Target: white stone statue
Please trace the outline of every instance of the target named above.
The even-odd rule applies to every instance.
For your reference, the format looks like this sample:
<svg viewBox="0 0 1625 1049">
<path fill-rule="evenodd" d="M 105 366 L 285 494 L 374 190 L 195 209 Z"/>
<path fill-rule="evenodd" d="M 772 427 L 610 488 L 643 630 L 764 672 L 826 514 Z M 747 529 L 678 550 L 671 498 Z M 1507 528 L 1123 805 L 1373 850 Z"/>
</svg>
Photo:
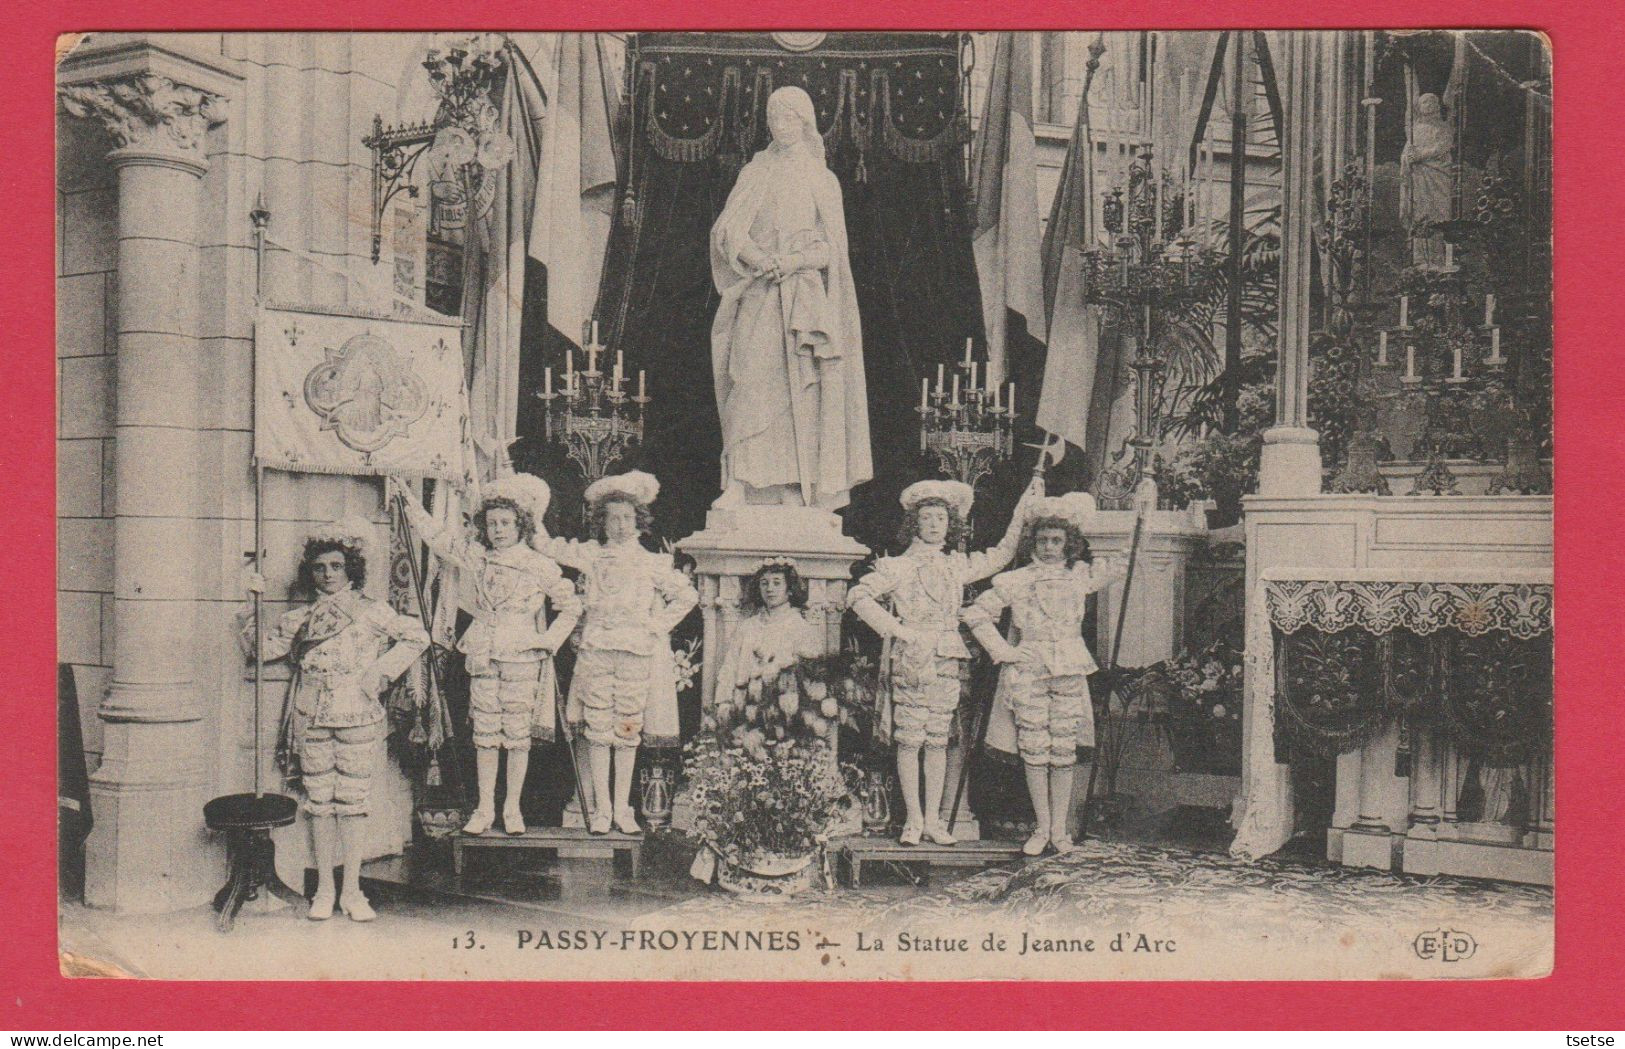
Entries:
<svg viewBox="0 0 1625 1049">
<path fill-rule="evenodd" d="M 1412 232 L 1413 262 L 1418 266 L 1442 268 L 1446 263 L 1444 238 L 1415 228 L 1430 223 L 1446 221 L 1452 218 L 1455 179 L 1454 154 L 1454 131 L 1442 114 L 1439 96 L 1425 92 L 1417 98 L 1408 139 L 1401 156 L 1400 210 L 1402 223 Z"/>
<path fill-rule="evenodd" d="M 841 188 L 827 164 L 811 100 L 803 89 L 788 86 L 774 91 L 766 106 L 773 142 L 745 165 L 711 233 L 712 271 L 721 300 L 712 328 L 714 379 L 723 432 L 722 495 L 716 505 L 778 504 L 834 510 L 846 505 L 851 489 L 872 477 L 861 333 L 854 281 L 850 272 Z"/>
</svg>

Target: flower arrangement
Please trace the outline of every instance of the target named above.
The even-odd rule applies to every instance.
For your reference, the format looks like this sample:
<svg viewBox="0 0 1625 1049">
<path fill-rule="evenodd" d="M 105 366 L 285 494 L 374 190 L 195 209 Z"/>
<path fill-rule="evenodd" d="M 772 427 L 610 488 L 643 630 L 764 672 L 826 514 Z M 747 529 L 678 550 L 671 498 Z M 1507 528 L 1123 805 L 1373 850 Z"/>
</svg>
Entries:
<svg viewBox="0 0 1625 1049">
<path fill-rule="evenodd" d="M 1161 701 L 1165 725 L 1181 771 L 1229 774 L 1239 771 L 1243 683 L 1242 652 L 1229 640 L 1219 640 L 1199 649 L 1186 651 L 1147 670 L 1141 687 Z"/>
<path fill-rule="evenodd" d="M 694 831 L 728 862 L 747 868 L 773 858 L 808 854 L 824 839 L 855 793 L 856 769 L 837 766 L 831 756 L 835 733 L 845 710 L 868 694 L 854 676 L 850 659 L 840 656 L 819 656 L 784 665 L 767 664 L 704 715 L 701 734 L 686 747 L 686 776 L 696 814 Z"/>
<path fill-rule="evenodd" d="M 694 829 L 724 860 L 747 869 L 778 858 L 806 855 L 822 842 L 850 796 L 846 770 L 836 767 L 827 744 L 779 741 L 746 748 L 724 735 L 702 734 L 687 747 L 688 781 L 696 814 Z"/>
<path fill-rule="evenodd" d="M 828 656 L 800 659 L 788 665 L 775 664 L 770 655 L 745 683 L 736 687 L 730 696 L 719 696 L 716 710 L 705 713 L 701 729 L 720 733 L 759 757 L 768 745 L 784 742 L 803 743 L 832 740 L 836 727 L 843 719 L 843 709 L 863 703 L 867 693 L 845 658 Z"/>
</svg>

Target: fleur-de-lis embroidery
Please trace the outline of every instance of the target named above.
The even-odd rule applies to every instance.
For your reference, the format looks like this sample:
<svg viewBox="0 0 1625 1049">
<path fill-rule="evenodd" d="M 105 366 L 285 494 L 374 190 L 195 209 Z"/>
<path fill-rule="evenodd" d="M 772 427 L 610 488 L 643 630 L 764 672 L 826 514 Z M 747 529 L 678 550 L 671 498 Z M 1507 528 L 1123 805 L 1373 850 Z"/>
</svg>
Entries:
<svg viewBox="0 0 1625 1049">
<path fill-rule="evenodd" d="M 290 346 L 297 346 L 299 338 L 305 332 L 296 321 L 283 330 Z"/>
</svg>

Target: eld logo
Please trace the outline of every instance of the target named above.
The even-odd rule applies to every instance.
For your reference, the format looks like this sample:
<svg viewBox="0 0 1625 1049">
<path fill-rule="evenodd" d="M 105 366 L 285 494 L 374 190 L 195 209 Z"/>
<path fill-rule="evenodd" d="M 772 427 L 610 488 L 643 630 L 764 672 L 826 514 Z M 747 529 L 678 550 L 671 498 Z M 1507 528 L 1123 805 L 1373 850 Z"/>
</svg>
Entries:
<svg viewBox="0 0 1625 1049">
<path fill-rule="evenodd" d="M 1419 933 L 1412 946 L 1420 959 L 1452 963 L 1472 957 L 1478 945 L 1469 933 L 1450 930 L 1433 930 Z"/>
</svg>

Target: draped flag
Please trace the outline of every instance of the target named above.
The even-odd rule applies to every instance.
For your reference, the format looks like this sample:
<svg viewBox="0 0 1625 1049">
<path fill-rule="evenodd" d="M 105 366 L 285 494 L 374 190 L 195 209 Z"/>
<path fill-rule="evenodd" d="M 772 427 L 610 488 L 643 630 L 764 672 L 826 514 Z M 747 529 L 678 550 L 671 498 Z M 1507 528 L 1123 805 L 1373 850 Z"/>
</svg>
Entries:
<svg viewBox="0 0 1625 1049">
<path fill-rule="evenodd" d="M 455 319 L 413 320 L 365 314 L 267 305 L 260 308 L 255 325 L 255 458 L 261 466 L 296 472 L 433 477 L 463 488 L 473 482 L 473 464 L 466 440 L 469 416 Z"/>
<path fill-rule="evenodd" d="M 509 162 L 483 170 L 481 180 L 490 180 L 489 188 L 482 186 L 469 222 L 464 260 L 463 313 L 468 320 L 464 348 L 469 364 L 469 391 L 472 437 L 485 458 L 483 469 L 488 473 L 507 458 L 509 446 L 517 437 L 520 406 L 520 346 L 527 286 L 526 261 L 535 197 L 545 101 L 537 76 L 515 46 L 503 51 L 509 61 L 498 109 L 498 128 L 513 143 L 514 153 Z"/>
<path fill-rule="evenodd" d="M 616 172 L 610 121 L 612 110 L 618 104 L 615 72 L 601 34 L 567 33 L 548 36 L 557 46 L 550 62 L 544 60 L 541 79 L 548 105 L 541 147 L 529 241 L 529 256 L 546 267 L 547 325 L 579 347 L 584 324 L 592 315 L 599 288 L 614 203 Z"/>
<path fill-rule="evenodd" d="M 1036 420 L 1039 427 L 1063 438 L 1078 449 L 1096 450 L 1093 445 L 1104 445 L 1104 432 L 1092 443 L 1088 437 L 1092 422 L 1098 430 L 1107 421 L 1112 397 L 1111 380 L 1117 369 L 1115 360 L 1102 362 L 1102 309 L 1084 303 L 1085 280 L 1083 251 L 1094 246 L 1094 186 L 1088 100 L 1081 100 L 1073 134 L 1063 164 L 1042 245 L 1044 299 L 1050 320 L 1042 388 Z"/>
<path fill-rule="evenodd" d="M 988 379 L 994 383 L 1020 370 L 1013 362 L 1022 349 L 1023 335 L 1041 344 L 1047 329 L 1043 292 L 1032 107 L 1032 52 L 1030 34 L 1003 32 L 998 36 L 991 67 L 988 95 L 975 143 L 975 182 L 976 216 L 973 250 L 981 291 L 988 352 Z"/>
</svg>

